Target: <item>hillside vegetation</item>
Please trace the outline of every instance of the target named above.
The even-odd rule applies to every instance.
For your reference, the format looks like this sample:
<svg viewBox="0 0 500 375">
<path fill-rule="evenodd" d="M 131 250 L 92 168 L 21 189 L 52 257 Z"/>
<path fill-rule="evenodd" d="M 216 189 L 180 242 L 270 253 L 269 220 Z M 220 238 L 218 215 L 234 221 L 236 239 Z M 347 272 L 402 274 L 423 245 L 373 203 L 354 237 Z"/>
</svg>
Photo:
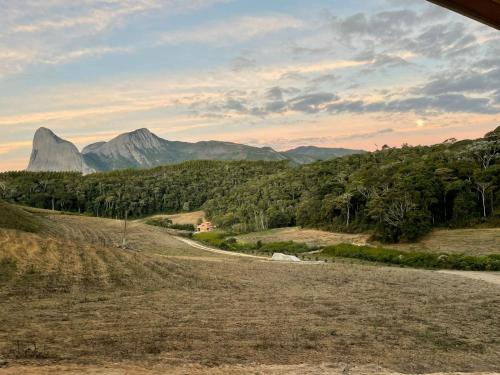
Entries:
<svg viewBox="0 0 500 375">
<path fill-rule="evenodd" d="M 39 207 L 81 212 L 104 217 L 138 217 L 159 213 L 172 213 L 203 208 L 210 219 L 218 226 L 239 233 L 243 233 L 281 227 L 298 226 L 353 233 L 371 231 L 374 239 L 386 242 L 413 242 L 437 227 L 466 227 L 484 223 L 495 226 L 500 222 L 500 127 L 481 139 L 473 141 L 450 141 L 432 146 L 392 148 L 385 146 L 377 152 L 349 156 L 293 168 L 285 162 L 228 162 L 206 161 L 191 162 L 145 170 L 129 170 L 83 176 L 76 173 L 46 173 L 12 172 L 0 174 L 1 197 L 9 201 Z"/>
<path fill-rule="evenodd" d="M 499 224 L 500 190 L 500 128 L 478 141 L 449 142 L 428 147 L 410 147 L 394 148 L 384 147 L 379 151 L 362 155 L 357 155 L 321 162 L 260 177 L 247 182 L 231 190 L 228 195 L 209 200 L 204 206 L 208 216 L 213 218 L 218 227 L 226 227 L 238 232 L 250 232 L 281 227 L 298 226 L 346 232 L 359 232 L 372 231 L 374 238 L 385 242 L 414 241 L 428 233 L 434 227 L 464 227 L 489 221 L 494 225 Z"/>
</svg>

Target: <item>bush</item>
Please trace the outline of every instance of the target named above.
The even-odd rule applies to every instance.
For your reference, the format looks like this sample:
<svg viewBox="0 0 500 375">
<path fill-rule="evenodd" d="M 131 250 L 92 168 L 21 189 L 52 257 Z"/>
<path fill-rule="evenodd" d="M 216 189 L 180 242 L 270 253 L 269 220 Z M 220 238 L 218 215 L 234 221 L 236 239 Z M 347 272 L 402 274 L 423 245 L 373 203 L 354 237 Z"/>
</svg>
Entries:
<svg viewBox="0 0 500 375">
<path fill-rule="evenodd" d="M 211 231 L 213 232 L 208 232 L 196 233 L 193 238 L 211 246 L 220 247 L 223 242 L 224 242 L 225 238 L 227 235 L 227 233 L 222 231 Z"/>
<path fill-rule="evenodd" d="M 193 232 L 195 229 L 195 228 L 193 224 L 171 224 L 168 228 L 180 230 L 189 231 Z"/>
<path fill-rule="evenodd" d="M 351 244 L 341 244 L 328 247 L 322 251 L 321 255 L 326 256 L 353 258 L 364 260 L 417 268 L 440 269 L 472 270 L 481 271 L 500 271 L 500 255 L 472 256 L 461 254 L 453 254 L 422 252 L 408 252 L 392 249 L 350 245 Z"/>
<path fill-rule="evenodd" d="M 307 252 L 313 250 L 303 243 L 297 243 L 293 241 L 287 241 L 285 242 L 277 242 L 267 243 L 261 244 L 259 250 L 263 252 L 272 253 L 277 252 L 290 253 L 297 254 Z"/>
</svg>

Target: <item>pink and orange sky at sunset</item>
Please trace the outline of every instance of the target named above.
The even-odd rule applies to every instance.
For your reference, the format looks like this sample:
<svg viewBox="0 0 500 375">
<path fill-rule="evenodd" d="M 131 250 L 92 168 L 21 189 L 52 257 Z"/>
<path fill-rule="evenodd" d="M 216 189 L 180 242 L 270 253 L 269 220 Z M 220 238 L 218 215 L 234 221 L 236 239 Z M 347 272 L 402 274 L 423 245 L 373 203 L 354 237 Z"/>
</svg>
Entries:
<svg viewBox="0 0 500 375">
<path fill-rule="evenodd" d="M 385 144 L 392 146 L 439 143 L 449 138 L 477 138 L 500 125 L 500 32 L 422 0 L 326 1 L 160 0 L 88 1 L 75 3 L 68 0 L 41 2 L 21 0 L 6 2 L 0 15 L 0 171 L 26 169 L 31 149 L 31 140 L 36 129 L 43 125 L 81 148 L 90 143 L 108 140 L 121 133 L 145 127 L 162 138 L 182 141 L 223 140 L 283 150 L 303 145 L 329 146 L 373 150 Z"/>
</svg>

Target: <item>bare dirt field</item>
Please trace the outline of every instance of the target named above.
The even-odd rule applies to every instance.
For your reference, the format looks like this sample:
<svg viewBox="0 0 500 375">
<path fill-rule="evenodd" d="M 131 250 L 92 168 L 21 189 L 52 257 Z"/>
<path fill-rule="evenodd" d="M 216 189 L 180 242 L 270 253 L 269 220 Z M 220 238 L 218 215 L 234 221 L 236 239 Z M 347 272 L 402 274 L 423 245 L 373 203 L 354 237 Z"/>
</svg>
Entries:
<svg viewBox="0 0 500 375">
<path fill-rule="evenodd" d="M 359 264 L 329 263 L 322 265 L 300 265 L 268 262 L 240 257 L 231 257 L 194 248 L 172 237 L 161 228 L 135 223 L 130 227 L 129 240 L 133 251 L 117 249 L 113 244 L 121 242 L 121 221 L 61 215 L 46 215 L 47 231 L 38 235 L 0 228 L 0 362 L 8 361 L 8 368 L 0 371 L 7 374 L 69 373 L 106 374 L 132 373 L 159 373 L 200 374 L 268 373 L 275 374 L 361 374 L 454 372 L 493 372 L 500 368 L 500 286 L 482 281 L 434 272 Z"/>
<path fill-rule="evenodd" d="M 204 211 L 192 211 L 194 212 L 189 212 L 176 214 L 166 215 L 158 215 L 152 216 L 152 218 L 159 217 L 165 218 L 169 218 L 172 222 L 174 224 L 191 224 L 195 225 L 197 224 L 199 220 L 203 220 L 205 216 L 205 215 Z M 139 220 L 142 221 L 144 220 Z"/>
<path fill-rule="evenodd" d="M 500 254 L 500 228 L 491 228 L 489 229 L 466 229 L 444 230 L 436 230 L 417 243 L 411 244 L 406 244 L 384 245 L 384 247 L 395 248 L 402 250 L 435 251 L 450 253 L 464 253 L 472 255 L 493 254 Z M 368 244 L 369 234 L 356 234 L 336 233 L 310 229 L 304 229 L 296 227 L 290 228 L 281 228 L 241 235 L 236 238 L 242 242 L 255 242 L 259 240 L 263 242 L 289 241 L 293 241 L 306 243 L 311 246 L 322 246 L 335 245 L 341 243 Z"/>
</svg>

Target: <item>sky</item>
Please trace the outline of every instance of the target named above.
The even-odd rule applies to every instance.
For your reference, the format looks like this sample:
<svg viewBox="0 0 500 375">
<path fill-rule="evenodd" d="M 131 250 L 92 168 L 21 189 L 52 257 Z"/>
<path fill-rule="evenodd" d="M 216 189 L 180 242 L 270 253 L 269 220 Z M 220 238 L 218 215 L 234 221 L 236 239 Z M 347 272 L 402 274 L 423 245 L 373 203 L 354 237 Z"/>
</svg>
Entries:
<svg viewBox="0 0 500 375">
<path fill-rule="evenodd" d="M 25 169 L 28 163 L 33 133 L 43 125 L 81 148 L 90 143 L 108 140 L 124 132 L 146 127 L 164 139 L 188 141 L 221 140 L 284 150 L 302 145 L 373 150 L 385 145 L 394 146 L 438 143 L 450 138 L 477 138 L 500 124 L 500 32 L 422 0 L 112 0 L 0 0 L 0 171 Z"/>
</svg>

